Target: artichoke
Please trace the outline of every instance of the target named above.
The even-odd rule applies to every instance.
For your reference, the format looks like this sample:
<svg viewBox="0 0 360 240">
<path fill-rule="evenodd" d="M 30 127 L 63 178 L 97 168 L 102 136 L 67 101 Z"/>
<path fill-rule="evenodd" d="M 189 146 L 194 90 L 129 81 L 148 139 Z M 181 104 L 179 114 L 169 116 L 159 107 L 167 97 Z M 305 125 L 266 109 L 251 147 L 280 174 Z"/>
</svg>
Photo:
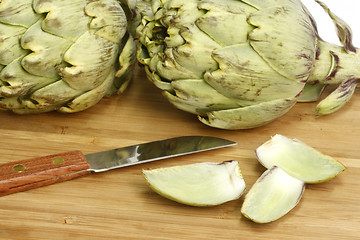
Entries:
<svg viewBox="0 0 360 240">
<path fill-rule="evenodd" d="M 200 121 L 213 127 L 225 129 L 244 129 L 258 127 L 268 123 L 284 115 L 299 101 L 313 101 L 318 100 L 324 86 L 333 85 L 337 88 L 317 106 L 319 114 L 329 114 L 341 108 L 351 97 L 354 92 L 360 76 L 358 65 L 359 61 L 358 50 L 351 43 L 352 38 L 350 27 L 333 13 L 323 3 L 318 2 L 327 11 L 334 23 L 343 46 L 331 44 L 321 39 L 318 35 L 315 20 L 300 0 L 153 0 L 145 1 L 149 7 L 140 11 L 142 15 L 140 24 L 136 30 L 139 45 L 137 55 L 139 62 L 143 64 L 148 78 L 163 91 L 163 95 L 177 108 L 197 115 Z"/>
<path fill-rule="evenodd" d="M 17 113 L 35 113 L 56 110 L 62 112 L 77 112 L 88 108 L 99 102 L 102 98 L 124 90 L 131 78 L 133 64 L 136 60 L 136 44 L 127 29 L 128 25 L 125 10 L 126 3 L 121 3 L 116 0 L 0 0 L 0 108 L 11 110 Z"/>
</svg>

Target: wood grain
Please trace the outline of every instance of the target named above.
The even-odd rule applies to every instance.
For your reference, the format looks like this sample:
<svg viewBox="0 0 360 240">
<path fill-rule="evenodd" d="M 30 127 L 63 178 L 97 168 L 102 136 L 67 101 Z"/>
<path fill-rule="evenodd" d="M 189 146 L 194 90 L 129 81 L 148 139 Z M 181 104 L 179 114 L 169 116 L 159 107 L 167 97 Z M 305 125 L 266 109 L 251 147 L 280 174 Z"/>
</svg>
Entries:
<svg viewBox="0 0 360 240">
<path fill-rule="evenodd" d="M 88 170 L 90 166 L 85 157 L 80 151 L 70 151 L 72 152 L 67 152 L 45 156 L 38 157 L 14 162 L 5 163 L 0 165 L 0 196 L 36 188 L 72 179 L 89 174 Z"/>
<path fill-rule="evenodd" d="M 281 118 L 263 127 L 248 130 L 230 131 L 211 128 L 199 122 L 195 116 L 179 110 L 170 105 L 162 96 L 160 91 L 147 80 L 143 71 L 138 69 L 131 85 L 124 94 L 101 100 L 99 104 L 84 112 L 73 114 L 48 113 L 37 115 L 16 115 L 9 112 L 0 112 L 0 164 L 19 160 L 80 149 L 84 154 L 161 139 L 186 135 L 205 135 L 221 137 L 238 142 L 236 146 L 124 168 L 87 176 L 41 188 L 0 197 L 0 239 L 32 240 L 47 239 L 57 240 L 70 239 L 93 239 L 156 240 L 173 239 L 182 240 L 255 239 L 348 240 L 360 239 L 360 159 L 359 155 L 360 143 L 360 88 L 357 89 L 352 99 L 343 109 L 329 116 L 320 117 L 315 114 L 316 103 L 298 103 L 291 111 Z M 253 150 L 277 133 L 292 138 L 297 138 L 324 153 L 330 155 L 345 165 L 347 169 L 337 177 L 325 183 L 308 185 L 299 204 L 284 217 L 272 223 L 261 225 L 252 222 L 241 216 L 240 210 L 244 197 L 216 207 L 201 208 L 182 205 L 163 198 L 149 189 L 141 173 L 142 168 L 153 168 L 180 165 L 201 162 L 221 162 L 227 160 L 238 160 L 248 190 L 265 169 L 257 161 Z"/>
</svg>

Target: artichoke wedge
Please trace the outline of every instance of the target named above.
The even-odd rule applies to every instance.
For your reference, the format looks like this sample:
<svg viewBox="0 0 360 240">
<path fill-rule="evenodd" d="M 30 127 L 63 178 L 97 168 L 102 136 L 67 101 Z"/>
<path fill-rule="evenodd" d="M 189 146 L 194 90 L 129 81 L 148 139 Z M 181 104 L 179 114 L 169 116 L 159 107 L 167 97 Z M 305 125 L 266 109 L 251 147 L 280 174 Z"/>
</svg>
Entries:
<svg viewBox="0 0 360 240">
<path fill-rule="evenodd" d="M 317 183 L 324 182 L 333 178 L 346 169 L 340 162 L 339 162 L 333 158 L 320 152 L 315 149 L 296 139 L 290 139 L 282 135 L 277 134 L 255 150 L 256 155 L 260 163 L 265 167 L 269 169 L 275 166 L 279 167 L 291 176 L 307 183 Z"/>
<path fill-rule="evenodd" d="M 136 20 L 138 25 L 135 36 L 139 39 L 137 57 L 144 66 L 148 78 L 163 91 L 165 97 L 177 108 L 197 115 L 202 122 L 213 127 L 225 129 L 244 129 L 262 126 L 282 116 L 292 108 L 296 102 L 318 101 L 325 85 L 339 86 L 337 90 L 316 107 L 321 115 L 336 112 L 349 101 L 359 81 L 360 75 L 360 63 L 359 50 L 352 45 L 352 36 L 350 27 L 332 12 L 322 2 L 316 1 L 323 7 L 335 24 L 338 35 L 343 46 L 339 46 L 325 42 L 318 36 L 317 27 L 314 19 L 300 0 L 164 0 L 143 0 L 137 7 L 138 16 Z"/>
<path fill-rule="evenodd" d="M 247 218 L 258 223 L 268 223 L 277 220 L 286 214 L 297 205 L 301 198 L 305 189 L 305 183 L 302 181 L 290 176 L 278 167 L 274 166 L 274 167 L 264 172 L 251 188 L 245 197 L 245 199 L 240 212 Z"/>
<path fill-rule="evenodd" d="M 183 204 L 194 206 L 212 206 L 217 205 L 240 198 L 246 187 L 237 161 L 229 161 L 218 164 L 219 163 L 199 163 L 181 166 L 170 167 L 147 170 L 143 170 L 143 174 L 149 186 L 157 193 L 167 198 Z"/>
</svg>

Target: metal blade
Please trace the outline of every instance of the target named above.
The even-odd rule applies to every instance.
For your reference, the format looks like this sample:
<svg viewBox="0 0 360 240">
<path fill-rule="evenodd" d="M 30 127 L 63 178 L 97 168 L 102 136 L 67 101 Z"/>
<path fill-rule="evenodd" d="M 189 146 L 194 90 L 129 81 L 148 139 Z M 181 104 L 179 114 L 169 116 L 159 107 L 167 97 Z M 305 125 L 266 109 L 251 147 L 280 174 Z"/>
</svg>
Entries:
<svg viewBox="0 0 360 240">
<path fill-rule="evenodd" d="M 235 145 L 238 143 L 231 141 L 215 137 L 203 136 L 183 136 L 179 137 L 157 141 L 131 146 L 114 149 L 85 155 L 86 158 L 91 166 L 90 171 L 99 172 L 105 171 L 113 169 L 138 164 L 173 157 L 209 150 Z"/>
</svg>

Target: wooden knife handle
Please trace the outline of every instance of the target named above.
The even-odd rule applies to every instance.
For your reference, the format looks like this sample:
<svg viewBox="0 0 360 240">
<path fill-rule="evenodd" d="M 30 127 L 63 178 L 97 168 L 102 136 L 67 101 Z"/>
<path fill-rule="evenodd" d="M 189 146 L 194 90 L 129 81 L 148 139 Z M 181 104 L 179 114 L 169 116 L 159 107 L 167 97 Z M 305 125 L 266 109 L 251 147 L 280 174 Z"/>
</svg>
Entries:
<svg viewBox="0 0 360 240">
<path fill-rule="evenodd" d="M 15 162 L 12 162 L 0 165 L 0 196 L 48 185 L 72 179 L 81 176 L 89 174 L 91 171 L 85 171 L 91 168 L 85 157 L 80 151 L 72 151 L 64 153 L 34 158 Z"/>
</svg>

